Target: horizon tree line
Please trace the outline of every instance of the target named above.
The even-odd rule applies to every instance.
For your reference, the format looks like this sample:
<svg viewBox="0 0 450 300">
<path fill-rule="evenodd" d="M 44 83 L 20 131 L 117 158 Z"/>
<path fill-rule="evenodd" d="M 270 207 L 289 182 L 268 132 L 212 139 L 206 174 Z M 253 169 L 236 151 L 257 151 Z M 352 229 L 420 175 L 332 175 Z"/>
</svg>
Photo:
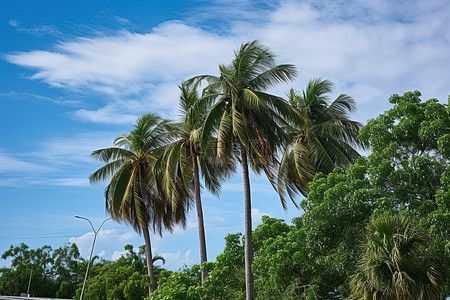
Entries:
<svg viewBox="0 0 450 300">
<path fill-rule="evenodd" d="M 252 268 L 253 253 L 252 246 L 251 192 L 248 167 L 257 174 L 265 174 L 274 189 L 279 193 L 282 206 L 286 209 L 286 195 L 297 206 L 295 198 L 298 194 L 307 195 L 309 184 L 317 172 L 330 173 L 336 167 L 350 166 L 359 155 L 355 148 L 364 148 L 364 144 L 357 137 L 361 123 L 350 120 L 348 114 L 356 108 L 355 102 L 350 96 L 342 94 L 330 103 L 328 96 L 332 89 L 331 80 L 313 79 L 302 93 L 290 89 L 287 100 L 266 91 L 279 83 L 287 83 L 297 76 L 296 66 L 289 64 L 275 65 L 275 55 L 258 41 L 242 44 L 229 65 L 219 64 L 219 75 L 200 75 L 183 82 L 180 87 L 180 121 L 177 123 L 153 113 L 143 114 L 129 133 L 116 138 L 112 147 L 92 151 L 92 156 L 105 164 L 88 177 L 92 183 L 110 180 L 104 192 L 106 212 L 116 221 L 131 224 L 135 231 L 144 235 L 148 274 L 150 278 L 149 295 L 155 290 L 156 284 L 152 260 L 150 232 L 162 235 L 163 230 L 171 231 L 177 224 L 185 226 L 187 212 L 194 202 L 197 211 L 200 255 L 202 265 L 207 260 L 206 241 L 201 198 L 202 178 L 204 186 L 214 194 L 219 195 L 221 183 L 236 171 L 236 165 L 241 164 L 244 190 L 245 242 L 245 274 L 246 300 L 253 300 L 255 296 Z M 208 274 L 202 269 L 201 278 L 203 284 Z"/>
</svg>

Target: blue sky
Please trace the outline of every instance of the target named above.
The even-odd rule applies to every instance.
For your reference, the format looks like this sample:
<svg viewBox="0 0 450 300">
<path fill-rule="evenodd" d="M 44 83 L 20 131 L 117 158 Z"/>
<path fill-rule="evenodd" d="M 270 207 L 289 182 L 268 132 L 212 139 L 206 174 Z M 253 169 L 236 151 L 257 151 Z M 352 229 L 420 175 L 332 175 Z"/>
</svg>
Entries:
<svg viewBox="0 0 450 300">
<path fill-rule="evenodd" d="M 77 1 L 22 0 L 0 2 L 0 101 L 2 109 L 0 151 L 0 254 L 13 245 L 25 242 L 33 248 L 48 244 L 55 248 L 68 242 L 77 242 L 83 256 L 88 255 L 92 239 L 89 223 L 73 217 L 80 215 L 91 219 L 96 227 L 105 219 L 103 192 L 105 184 L 90 186 L 87 177 L 100 166 L 88 156 L 92 150 L 111 145 L 115 137 L 130 130 L 136 118 L 144 112 L 157 112 L 163 116 L 177 118 L 178 85 L 183 80 L 198 74 L 217 74 L 217 64 L 229 62 L 235 49 L 243 42 L 258 39 L 277 53 L 277 63 L 292 63 L 298 66 L 299 76 L 294 82 L 276 87 L 272 92 L 282 96 L 291 87 L 301 91 L 310 78 L 320 77 L 333 80 L 336 93 L 348 93 L 356 99 L 359 110 L 351 117 L 363 122 L 381 113 L 389 107 L 387 99 L 392 94 L 416 89 L 421 91 L 424 99 L 435 97 L 446 103 L 450 89 L 448 72 L 450 65 L 450 7 L 445 0 L 419 1 L 243 1 Z M 224 184 L 220 198 L 205 194 L 203 198 L 209 259 L 213 260 L 223 249 L 225 234 L 243 231 L 243 207 L 241 178 L 239 173 Z M 162 238 L 153 236 L 153 250 L 167 259 L 167 267 L 172 269 L 199 262 L 195 213 L 190 213 L 187 229 L 177 228 L 173 234 L 166 233 Z M 265 214 L 289 221 L 301 213 L 291 205 L 286 213 L 281 207 L 278 198 L 264 178 L 252 176 L 254 226 L 260 223 L 260 217 Z M 134 233 L 130 227 L 108 221 L 100 232 L 95 252 L 108 259 L 117 257 L 125 244 L 142 245 L 144 240 Z"/>
</svg>

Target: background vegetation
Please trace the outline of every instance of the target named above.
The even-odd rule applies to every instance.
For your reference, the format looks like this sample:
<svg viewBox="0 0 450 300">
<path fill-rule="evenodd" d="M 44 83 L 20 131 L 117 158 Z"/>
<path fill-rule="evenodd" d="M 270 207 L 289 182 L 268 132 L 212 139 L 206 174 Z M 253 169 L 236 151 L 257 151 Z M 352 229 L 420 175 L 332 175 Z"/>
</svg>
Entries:
<svg viewBox="0 0 450 300">
<path fill-rule="evenodd" d="M 450 294 L 450 278 L 447 273 L 450 268 L 450 107 L 434 99 L 422 102 L 418 91 L 391 96 L 392 108 L 374 119 L 368 121 L 358 136 L 371 147 L 371 154 L 357 159 L 353 165 L 344 170 L 337 168 L 327 175 L 319 172 L 309 186 L 308 196 L 300 203 L 304 212 L 289 225 L 285 221 L 264 216 L 261 224 L 253 232 L 253 244 L 254 260 L 252 266 L 254 277 L 256 299 L 340 299 L 344 298 L 363 299 L 383 295 L 389 299 L 411 299 L 412 295 L 418 299 L 443 299 Z M 11 267 L 2 269 L 0 279 L 0 294 L 17 295 L 26 290 L 32 265 L 31 294 L 49 297 L 78 297 L 86 263 L 81 257 L 75 244 L 67 245 L 54 250 L 47 246 L 33 250 L 22 244 L 5 252 L 1 258 L 12 258 Z M 239 232 L 225 236 L 226 246 L 215 262 L 205 262 L 202 267 L 209 275 L 201 285 L 201 268 L 197 265 L 173 273 L 155 266 L 157 288 L 148 299 L 245 299 L 244 238 Z M 147 296 L 149 280 L 147 273 L 144 246 L 136 253 L 131 245 L 126 245 L 127 254 L 116 261 L 96 260 L 87 282 L 86 299 L 142 299 Z"/>
</svg>

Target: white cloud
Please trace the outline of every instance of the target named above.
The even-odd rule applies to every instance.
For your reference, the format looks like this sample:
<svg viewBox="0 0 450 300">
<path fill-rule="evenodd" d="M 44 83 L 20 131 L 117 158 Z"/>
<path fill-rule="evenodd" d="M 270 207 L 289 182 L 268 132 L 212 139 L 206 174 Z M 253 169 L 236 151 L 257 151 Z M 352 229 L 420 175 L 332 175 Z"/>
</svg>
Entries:
<svg viewBox="0 0 450 300">
<path fill-rule="evenodd" d="M 53 86 L 75 87 L 92 89 L 99 86 L 112 89 L 101 91 L 110 95 L 126 94 L 135 94 L 141 92 L 144 87 L 149 88 L 148 84 L 180 78 L 204 70 L 215 70 L 219 58 L 226 56 L 231 56 L 230 52 L 236 45 L 228 39 L 221 39 L 207 32 L 176 22 L 169 22 L 160 25 L 147 34 L 140 34 L 123 31 L 113 36 L 102 36 L 87 38 L 82 38 L 56 45 L 55 51 L 37 51 L 23 52 L 7 55 L 6 59 L 12 63 L 38 70 L 31 78 L 42 80 Z"/>
<path fill-rule="evenodd" d="M 450 29 L 446 21 L 450 8 L 442 1 L 414 1 L 410 4 L 376 1 L 370 4 L 354 0 L 351 6 L 325 1 L 282 1 L 278 4 L 268 1 L 261 10 L 249 1 L 239 1 L 239 7 L 252 8 L 252 14 L 265 15 L 263 23 L 260 18 L 227 18 L 232 12 L 227 1 L 216 1 L 212 6 L 203 8 L 204 18 L 216 9 L 224 13 L 220 21 L 229 20 L 227 34 L 218 34 L 178 21 L 163 23 L 146 33 L 123 31 L 108 34 L 66 39 L 49 50 L 21 52 L 5 55 L 7 61 L 34 70 L 31 78 L 41 80 L 52 86 L 69 89 L 72 95 L 98 95 L 100 99 L 88 104 L 84 98 L 67 104 L 77 105 L 72 117 L 85 122 L 120 124 L 132 124 L 139 115 L 147 111 L 157 111 L 165 115 L 174 116 L 178 105 L 178 83 L 195 74 L 217 73 L 217 63 L 227 63 L 240 42 L 259 38 L 278 55 L 278 63 L 293 63 L 298 66 L 300 75 L 296 82 L 278 87 L 273 91 L 281 96 L 291 86 L 297 89 L 304 88 L 308 79 L 315 76 L 334 80 L 337 94 L 343 92 L 355 97 L 359 109 L 354 118 L 364 121 L 379 114 L 388 107 L 387 99 L 389 95 L 415 89 L 421 90 L 425 98 L 436 97 L 444 102 L 449 92 L 446 66 L 450 65 Z M 92 150 L 111 145 L 117 133 L 92 132 L 57 137 L 41 142 L 35 151 L 28 153 L 0 153 L 0 173 L 16 173 L 32 175 L 71 165 L 93 163 L 90 154 Z M 87 174 L 74 174 L 48 181 L 57 185 L 85 186 Z M 222 191 L 242 192 L 242 184 L 226 182 Z M 271 186 L 251 183 L 252 192 L 270 192 Z M 14 178 L 5 178 L 0 185 L 16 186 L 20 183 Z M 29 182 L 43 183 L 42 179 L 31 176 Z M 20 26 L 16 20 L 10 20 L 10 26 Z M 55 101 L 50 98 L 42 96 L 40 100 Z M 12 93 L 12 97 L 27 97 Z"/>
<path fill-rule="evenodd" d="M 269 215 L 268 213 L 264 213 L 262 212 L 257 208 L 253 208 L 252 207 L 251 212 L 252 219 L 259 221 L 260 221 L 261 217 L 265 215 Z"/>
<path fill-rule="evenodd" d="M 165 269 L 176 271 L 185 266 L 189 266 L 193 265 L 196 261 L 191 257 L 192 251 L 193 250 L 188 250 L 185 252 L 175 252 L 177 253 L 168 252 L 158 253 L 158 255 L 162 256 L 166 261 L 167 262 L 163 265 Z"/>
<path fill-rule="evenodd" d="M 135 114 L 129 113 L 124 113 L 120 110 L 120 106 L 116 105 L 107 105 L 95 110 L 80 109 L 75 112 L 75 117 L 83 121 L 95 123 L 125 124 L 130 124 L 134 122 L 138 118 L 140 113 L 136 112 Z"/>
<path fill-rule="evenodd" d="M 261 212 L 258 208 L 252 208 L 251 211 L 252 222 L 255 223 L 259 223 L 261 220 L 262 216 L 266 215 L 269 216 L 271 215 L 268 213 Z M 242 220 L 243 218 L 244 220 L 244 214 L 240 214 Z"/>
<path fill-rule="evenodd" d="M 87 177 L 85 178 L 61 178 L 48 180 L 47 183 L 51 185 L 62 186 L 80 187 L 84 187 L 91 186 L 91 185 Z"/>
<path fill-rule="evenodd" d="M 165 22 L 143 34 L 123 30 L 112 34 L 81 37 L 56 44 L 52 50 L 21 52 L 5 55 L 9 62 L 34 70 L 33 79 L 41 80 L 52 86 L 70 89 L 79 93 L 95 93 L 104 101 L 73 112 L 75 117 L 88 122 L 125 124 L 134 122 L 136 116 L 147 110 L 158 111 L 168 115 L 174 115 L 178 100 L 177 84 L 195 74 L 217 73 L 217 64 L 229 62 L 233 50 L 243 41 L 260 39 L 278 54 L 280 63 L 295 63 L 299 68 L 300 77 L 292 86 L 301 90 L 310 77 L 323 77 L 336 81 L 336 91 L 353 95 L 360 105 L 357 119 L 364 120 L 383 111 L 389 94 L 414 89 L 422 90 L 426 97 L 447 98 L 446 66 L 450 64 L 449 50 L 450 32 L 446 21 L 450 8 L 444 1 L 427 1 L 395 2 L 381 0 L 368 3 L 361 1 L 351 1 L 351 6 L 343 1 L 268 1 L 256 4 L 249 1 L 241 1 L 235 4 L 243 8 L 238 15 L 227 1 L 215 1 L 209 6 L 198 8 L 194 18 L 190 19 L 191 25 L 178 21 Z M 210 20 L 212 16 L 227 29 L 224 34 L 212 33 L 195 25 Z M 274 89 L 282 96 L 287 87 Z M 13 27 L 17 22 L 11 19 L 10 23 Z M 378 108 L 374 110 L 374 102 Z"/>
<path fill-rule="evenodd" d="M 31 27 L 30 28 L 24 27 L 21 26 L 18 21 L 17 21 L 13 19 L 8 22 L 10 26 L 14 27 L 17 31 L 24 33 L 30 34 L 36 36 L 40 36 L 47 35 L 58 36 L 62 34 L 53 26 L 51 25 L 43 25 Z"/>
<path fill-rule="evenodd" d="M 34 51 L 11 54 L 4 56 L 8 61 L 37 71 L 29 78 L 43 81 L 54 87 L 66 88 L 81 93 L 93 93 L 107 98 L 107 103 L 94 109 L 82 108 L 74 113 L 76 117 L 84 121 L 103 123 L 133 123 L 137 116 L 150 108 L 159 110 L 168 114 L 174 113 L 179 95 L 177 85 L 183 80 L 199 73 L 211 73 L 223 57 L 230 57 L 237 43 L 228 38 L 222 38 L 194 27 L 188 26 L 180 22 L 166 22 L 155 28 L 150 33 L 144 34 L 121 31 L 114 35 L 106 36 L 84 37 L 55 45 L 55 51 Z"/>
<path fill-rule="evenodd" d="M 126 254 L 130 253 L 126 250 L 119 251 L 117 250 L 112 254 L 111 259 L 114 261 L 118 259 L 123 256 L 126 256 Z M 135 247 L 134 246 L 133 251 L 136 253 L 140 252 L 139 251 L 139 249 Z"/>
<path fill-rule="evenodd" d="M 155 265 L 160 265 L 169 270 L 176 271 L 185 266 L 193 265 L 196 261 L 192 257 L 192 250 L 188 250 L 184 252 L 180 251 L 176 252 L 166 252 L 158 253 L 158 249 L 154 248 L 152 255 L 154 256 L 158 255 L 162 257 L 166 260 L 165 264 L 158 260 Z M 121 251 L 115 251 L 112 255 L 112 260 L 116 260 L 123 256 L 124 256 L 129 252 L 125 250 Z M 140 250 L 137 248 L 133 248 L 136 253 Z"/>
<path fill-rule="evenodd" d="M 293 85 L 299 89 L 303 88 L 310 77 L 322 77 L 329 78 L 336 82 L 337 91 L 352 95 L 359 103 L 358 119 L 365 121 L 368 116 L 372 117 L 382 112 L 387 105 L 387 97 L 394 92 L 400 93 L 413 89 L 419 89 L 428 97 L 439 97 L 442 101 L 449 91 L 446 85 L 445 66 L 450 65 L 450 57 L 446 54 L 450 49 L 450 36 L 448 32 L 449 27 L 441 10 L 450 12 L 448 5 L 423 11 L 417 9 L 418 5 L 394 4 L 384 1 L 376 1 L 376 5 L 369 6 L 357 1 L 351 10 L 346 11 L 344 7 L 352 7 L 339 2 L 337 7 L 326 0 L 317 4 L 293 2 L 285 2 L 271 15 L 271 21 L 255 29 L 250 35 L 261 39 L 280 55 L 280 61 L 294 63 L 299 67 L 300 79 Z M 410 15 L 403 10 L 404 6 L 412 6 Z M 391 12 L 399 12 L 397 17 Z M 377 109 L 369 106 L 375 104 Z"/>
<path fill-rule="evenodd" d="M 17 21 L 12 19 L 13 20 L 9 20 L 9 22 L 8 22 L 10 26 L 15 27 L 19 26 L 18 25 Z"/>
<path fill-rule="evenodd" d="M 133 239 L 137 237 L 136 233 L 132 231 L 124 232 L 120 232 L 115 229 L 108 229 L 106 230 L 100 230 L 97 236 L 94 252 L 94 255 L 100 255 L 105 256 L 107 253 L 102 252 L 106 249 L 114 249 L 123 248 L 124 245 L 128 243 Z M 84 257 L 89 257 L 90 249 L 91 249 L 94 237 L 94 232 L 89 232 L 79 237 L 71 237 L 69 240 L 70 243 L 76 243 L 80 251 L 80 254 Z"/>
</svg>

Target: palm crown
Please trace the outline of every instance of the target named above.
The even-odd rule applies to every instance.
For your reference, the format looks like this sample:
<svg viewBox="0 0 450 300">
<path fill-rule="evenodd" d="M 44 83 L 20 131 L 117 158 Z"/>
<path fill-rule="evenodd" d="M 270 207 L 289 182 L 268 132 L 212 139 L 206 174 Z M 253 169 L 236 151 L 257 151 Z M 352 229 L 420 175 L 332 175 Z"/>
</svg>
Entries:
<svg viewBox="0 0 450 300">
<path fill-rule="evenodd" d="M 401 300 L 412 299 L 440 299 L 442 283 L 445 277 L 445 273 L 440 267 L 433 255 L 426 247 L 430 242 L 426 231 L 403 216 L 397 216 L 382 215 L 371 220 L 367 228 L 367 239 L 362 251 L 362 255 L 356 269 L 355 273 L 351 278 L 352 299 L 397 299 Z"/>
<path fill-rule="evenodd" d="M 281 98 L 264 92 L 276 83 L 288 81 L 294 77 L 296 73 L 294 65 L 275 65 L 274 56 L 269 49 L 261 45 L 258 41 L 242 44 L 239 50 L 235 52 L 235 56 L 230 65 L 219 65 L 220 76 L 196 76 L 192 81 L 206 80 L 209 84 L 205 89 L 204 101 L 209 101 L 214 103 L 204 122 L 202 136 L 202 145 L 204 149 L 207 142 L 215 131 L 217 135 L 217 155 L 220 160 L 225 161 L 231 158 L 240 160 L 243 170 L 244 199 L 245 209 L 245 257 L 246 295 L 247 299 L 254 299 L 254 287 L 251 267 L 253 255 L 252 249 L 251 212 L 251 202 L 248 164 L 258 174 L 264 171 L 274 187 L 274 167 L 276 163 L 275 153 L 284 142 L 285 134 L 280 125 L 284 123 L 284 118 L 292 117 L 293 111 L 289 104 Z"/>
<path fill-rule="evenodd" d="M 94 183 L 99 182 L 111 177 L 110 181 L 105 190 L 106 209 L 113 219 L 120 222 L 124 221 L 132 225 L 137 232 L 141 232 L 144 226 L 152 226 L 154 231 L 161 233 L 163 228 L 170 230 L 176 222 L 185 222 L 185 216 L 183 208 L 169 205 L 162 191 L 158 172 L 154 167 L 157 161 L 157 156 L 163 151 L 163 147 L 169 142 L 170 138 L 167 134 L 173 126 L 170 122 L 154 114 L 147 114 L 138 119 L 136 126 L 129 134 L 118 137 L 114 142 L 114 147 L 106 148 L 93 151 L 92 156 L 106 164 L 90 176 L 90 181 Z"/>
<path fill-rule="evenodd" d="M 208 96 L 213 97 L 216 101 L 204 123 L 203 139 L 207 138 L 215 130 L 217 134 L 218 158 L 232 157 L 237 149 L 236 145 L 242 145 L 250 159 L 250 165 L 255 172 L 259 173 L 263 170 L 270 174 L 268 162 L 272 160 L 274 152 L 281 144 L 285 135 L 280 125 L 284 123 L 283 119 L 292 115 L 292 110 L 285 100 L 265 92 L 265 90 L 280 82 L 291 80 L 296 74 L 295 67 L 291 65 L 275 65 L 274 56 L 267 48 L 262 46 L 258 41 L 243 44 L 239 50 L 235 52 L 235 58 L 229 66 L 219 65 L 220 76 L 200 76 L 196 78 L 206 79 L 210 84 L 205 91 Z"/>
<path fill-rule="evenodd" d="M 336 167 L 344 167 L 350 165 L 359 155 L 354 147 L 364 147 L 364 144 L 357 139 L 357 134 L 362 125 L 358 122 L 349 119 L 348 114 L 355 110 L 355 101 L 348 95 L 340 94 L 333 102 L 329 102 L 328 94 L 332 91 L 333 84 L 329 80 L 313 79 L 308 84 L 307 88 L 301 94 L 291 89 L 288 95 L 289 101 L 296 111 L 296 116 L 292 119 L 286 129 L 290 141 L 282 158 L 278 174 L 278 187 L 282 199 L 286 193 L 292 198 L 298 191 L 306 196 L 308 189 L 308 183 L 311 182 L 317 172 L 329 173 Z"/>
</svg>

